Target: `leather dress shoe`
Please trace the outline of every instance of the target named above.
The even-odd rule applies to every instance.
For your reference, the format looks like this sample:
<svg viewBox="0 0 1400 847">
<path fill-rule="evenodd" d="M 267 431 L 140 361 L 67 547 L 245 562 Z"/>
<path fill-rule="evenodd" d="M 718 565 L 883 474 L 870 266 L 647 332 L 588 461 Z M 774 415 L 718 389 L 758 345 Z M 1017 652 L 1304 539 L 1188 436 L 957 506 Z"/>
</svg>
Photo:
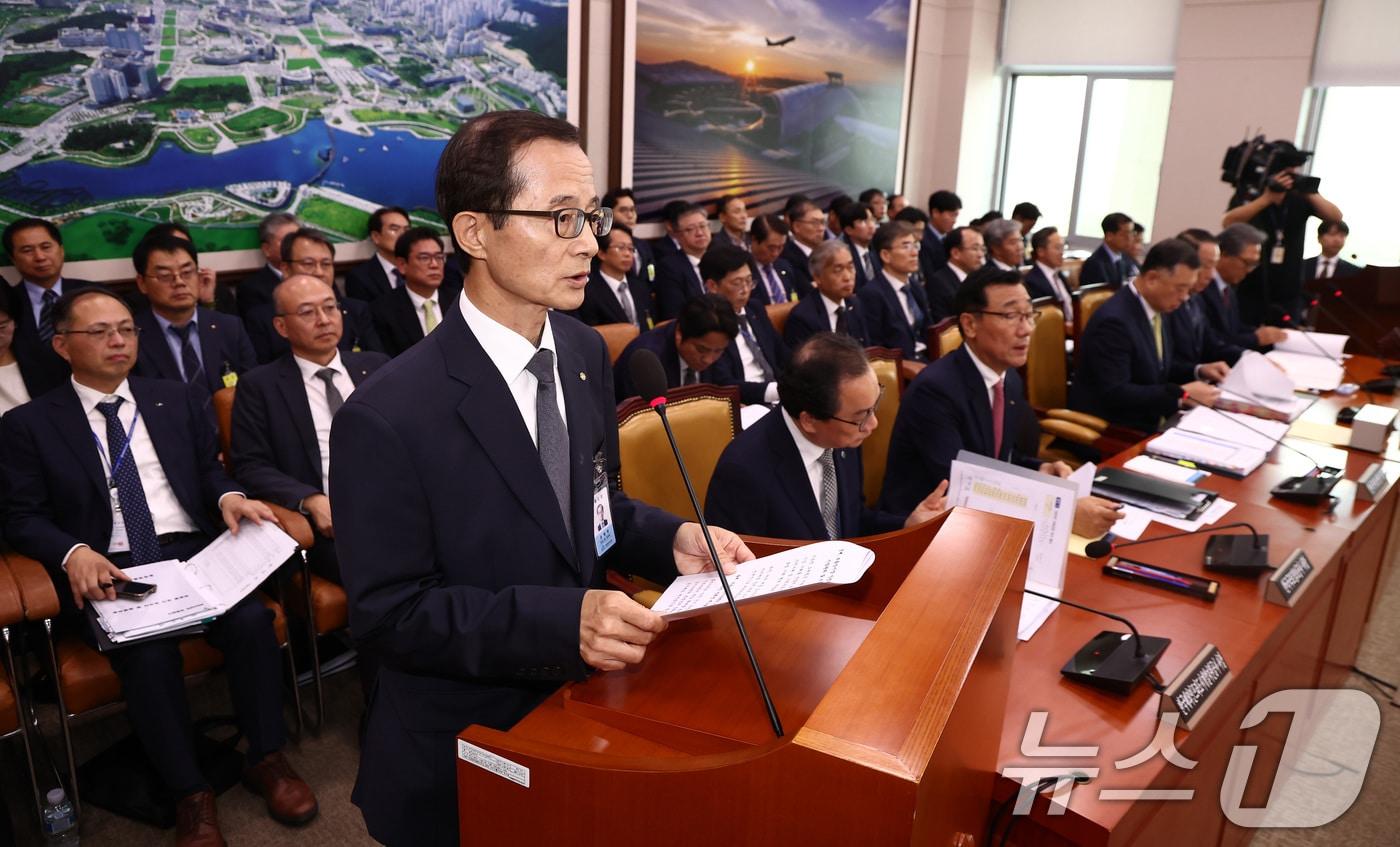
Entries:
<svg viewBox="0 0 1400 847">
<path fill-rule="evenodd" d="M 215 802 L 215 794 L 211 791 L 203 791 L 183 797 L 178 801 L 176 809 L 176 847 L 225 847 L 226 843 L 222 836 L 218 825 Z"/>
<path fill-rule="evenodd" d="M 283 754 L 279 751 L 268 755 L 260 762 L 246 769 L 243 778 L 245 786 L 265 799 L 271 817 L 281 823 L 289 825 L 305 824 L 315 817 L 318 811 L 318 805 L 314 794 L 310 788 L 293 770 Z"/>
</svg>

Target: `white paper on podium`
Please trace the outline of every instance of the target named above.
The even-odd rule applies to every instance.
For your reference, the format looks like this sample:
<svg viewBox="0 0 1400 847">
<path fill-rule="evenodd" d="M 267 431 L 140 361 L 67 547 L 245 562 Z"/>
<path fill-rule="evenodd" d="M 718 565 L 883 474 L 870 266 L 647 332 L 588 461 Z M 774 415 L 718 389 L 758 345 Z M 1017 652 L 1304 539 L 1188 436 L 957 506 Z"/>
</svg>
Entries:
<svg viewBox="0 0 1400 847">
<path fill-rule="evenodd" d="M 1252 350 L 1246 350 L 1219 386 L 1223 392 L 1229 392 L 1248 402 L 1276 409 L 1283 412 L 1291 410 L 1297 400 L 1294 394 L 1296 385 L 1287 373 L 1272 365 L 1264 355 Z"/>
<path fill-rule="evenodd" d="M 1345 345 L 1349 339 L 1347 335 L 1290 329 L 1284 329 L 1285 339 L 1274 345 L 1273 350 L 1329 358 L 1337 361 L 1343 358 Z"/>
<path fill-rule="evenodd" d="M 1275 349 L 1266 355 L 1269 360 L 1279 365 L 1298 386 L 1304 389 L 1316 391 L 1333 391 L 1341 384 L 1344 373 L 1341 365 L 1336 361 L 1316 354 L 1311 355 Z"/>
<path fill-rule="evenodd" d="M 1025 587 L 1058 597 L 1063 589 L 1069 542 L 1078 490 L 1074 482 L 994 460 L 966 451 L 960 451 L 951 468 L 947 497 L 948 506 L 961 506 L 1029 521 L 1033 524 L 1032 541 Z M 1029 640 L 1059 603 L 1024 593 L 1017 632 L 1019 640 Z"/>
<path fill-rule="evenodd" d="M 1258 449 L 1268 453 L 1287 433 L 1290 425 L 1286 422 L 1260 418 L 1244 414 L 1197 407 L 1184 414 L 1178 424 L 1181 429 L 1209 436 L 1215 439 Z"/>
<path fill-rule="evenodd" d="M 727 579 L 737 606 L 759 600 L 804 593 L 835 585 L 854 583 L 861 578 L 874 560 L 874 553 L 867 548 L 845 541 L 827 541 L 795 548 L 740 564 Z M 683 619 L 726 608 L 728 604 L 718 574 L 711 572 L 680 576 L 669 586 L 651 609 L 667 620 Z"/>
</svg>

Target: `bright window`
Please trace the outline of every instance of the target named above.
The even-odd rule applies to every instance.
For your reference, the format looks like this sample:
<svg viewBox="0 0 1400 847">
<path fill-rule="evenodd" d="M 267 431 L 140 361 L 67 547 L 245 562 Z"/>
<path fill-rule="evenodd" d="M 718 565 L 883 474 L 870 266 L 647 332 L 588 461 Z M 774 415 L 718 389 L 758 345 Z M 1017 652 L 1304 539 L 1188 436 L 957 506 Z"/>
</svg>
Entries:
<svg viewBox="0 0 1400 847">
<path fill-rule="evenodd" d="M 1396 137 L 1400 137 L 1400 87 L 1332 87 L 1325 90 L 1312 164 L 1306 170 L 1321 178 L 1320 193 L 1340 208 L 1351 232 L 1341 256 L 1361 264 L 1400 266 L 1400 238 L 1396 238 L 1393 211 L 1394 199 L 1400 192 L 1400 173 L 1393 164 Z M 1307 233 L 1307 256 L 1319 253 L 1315 237 L 1318 220 L 1313 219 Z"/>
</svg>

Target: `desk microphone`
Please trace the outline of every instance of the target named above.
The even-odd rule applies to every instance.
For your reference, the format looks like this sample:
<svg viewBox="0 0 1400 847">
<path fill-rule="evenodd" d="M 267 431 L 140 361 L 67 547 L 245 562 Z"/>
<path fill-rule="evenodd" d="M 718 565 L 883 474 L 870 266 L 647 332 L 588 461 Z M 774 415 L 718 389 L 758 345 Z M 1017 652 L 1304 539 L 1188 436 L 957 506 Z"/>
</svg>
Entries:
<svg viewBox="0 0 1400 847">
<path fill-rule="evenodd" d="M 1311 456 L 1279 439 L 1275 442 L 1273 437 L 1208 405 L 1201 404 L 1199 408 L 1205 408 L 1262 437 L 1301 456 L 1314 466 L 1313 472 L 1284 479 L 1271 490 L 1271 495 L 1283 499 L 1318 506 L 1330 498 L 1332 489 L 1343 477 L 1343 469 L 1319 465 Z"/>
<path fill-rule="evenodd" d="M 1088 543 L 1084 549 L 1088 558 L 1101 558 L 1124 548 L 1201 534 L 1216 533 L 1228 529 L 1240 527 L 1248 529 L 1251 535 L 1213 535 L 1207 543 L 1203 564 L 1206 569 L 1234 575 L 1254 575 L 1271 569 L 1268 563 L 1269 536 L 1261 534 L 1248 522 L 1236 522 L 1212 527 L 1170 534 L 1147 539 L 1118 543 L 1110 542 L 1107 536 Z"/>
<path fill-rule="evenodd" d="M 777 737 L 784 737 L 783 728 L 771 697 L 726 576 L 721 565 L 711 534 L 666 414 L 667 379 L 662 364 L 653 352 L 643 349 L 635 352 L 631 358 L 630 375 L 639 394 L 658 414 L 661 420 L 714 565 L 756 680 L 773 729 Z"/>
<path fill-rule="evenodd" d="M 1130 634 L 1106 630 L 1091 638 L 1067 663 L 1060 671 L 1067 679 L 1105 689 L 1118 694 L 1126 695 L 1150 672 L 1170 643 L 1170 639 L 1141 635 L 1136 628 L 1127 618 L 1023 587 L 1023 592 L 1069 606 L 1122 623 L 1130 629 Z"/>
</svg>

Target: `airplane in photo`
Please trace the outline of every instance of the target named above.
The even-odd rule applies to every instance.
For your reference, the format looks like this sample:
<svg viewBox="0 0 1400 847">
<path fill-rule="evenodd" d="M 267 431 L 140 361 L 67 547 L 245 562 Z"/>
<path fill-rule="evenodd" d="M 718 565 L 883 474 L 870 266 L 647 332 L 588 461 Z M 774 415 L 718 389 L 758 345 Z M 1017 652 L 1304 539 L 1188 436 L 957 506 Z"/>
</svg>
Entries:
<svg viewBox="0 0 1400 847">
<path fill-rule="evenodd" d="M 765 38 L 766 46 L 779 47 L 787 45 L 795 40 L 796 36 L 792 35 L 776 40 Z"/>
</svg>

